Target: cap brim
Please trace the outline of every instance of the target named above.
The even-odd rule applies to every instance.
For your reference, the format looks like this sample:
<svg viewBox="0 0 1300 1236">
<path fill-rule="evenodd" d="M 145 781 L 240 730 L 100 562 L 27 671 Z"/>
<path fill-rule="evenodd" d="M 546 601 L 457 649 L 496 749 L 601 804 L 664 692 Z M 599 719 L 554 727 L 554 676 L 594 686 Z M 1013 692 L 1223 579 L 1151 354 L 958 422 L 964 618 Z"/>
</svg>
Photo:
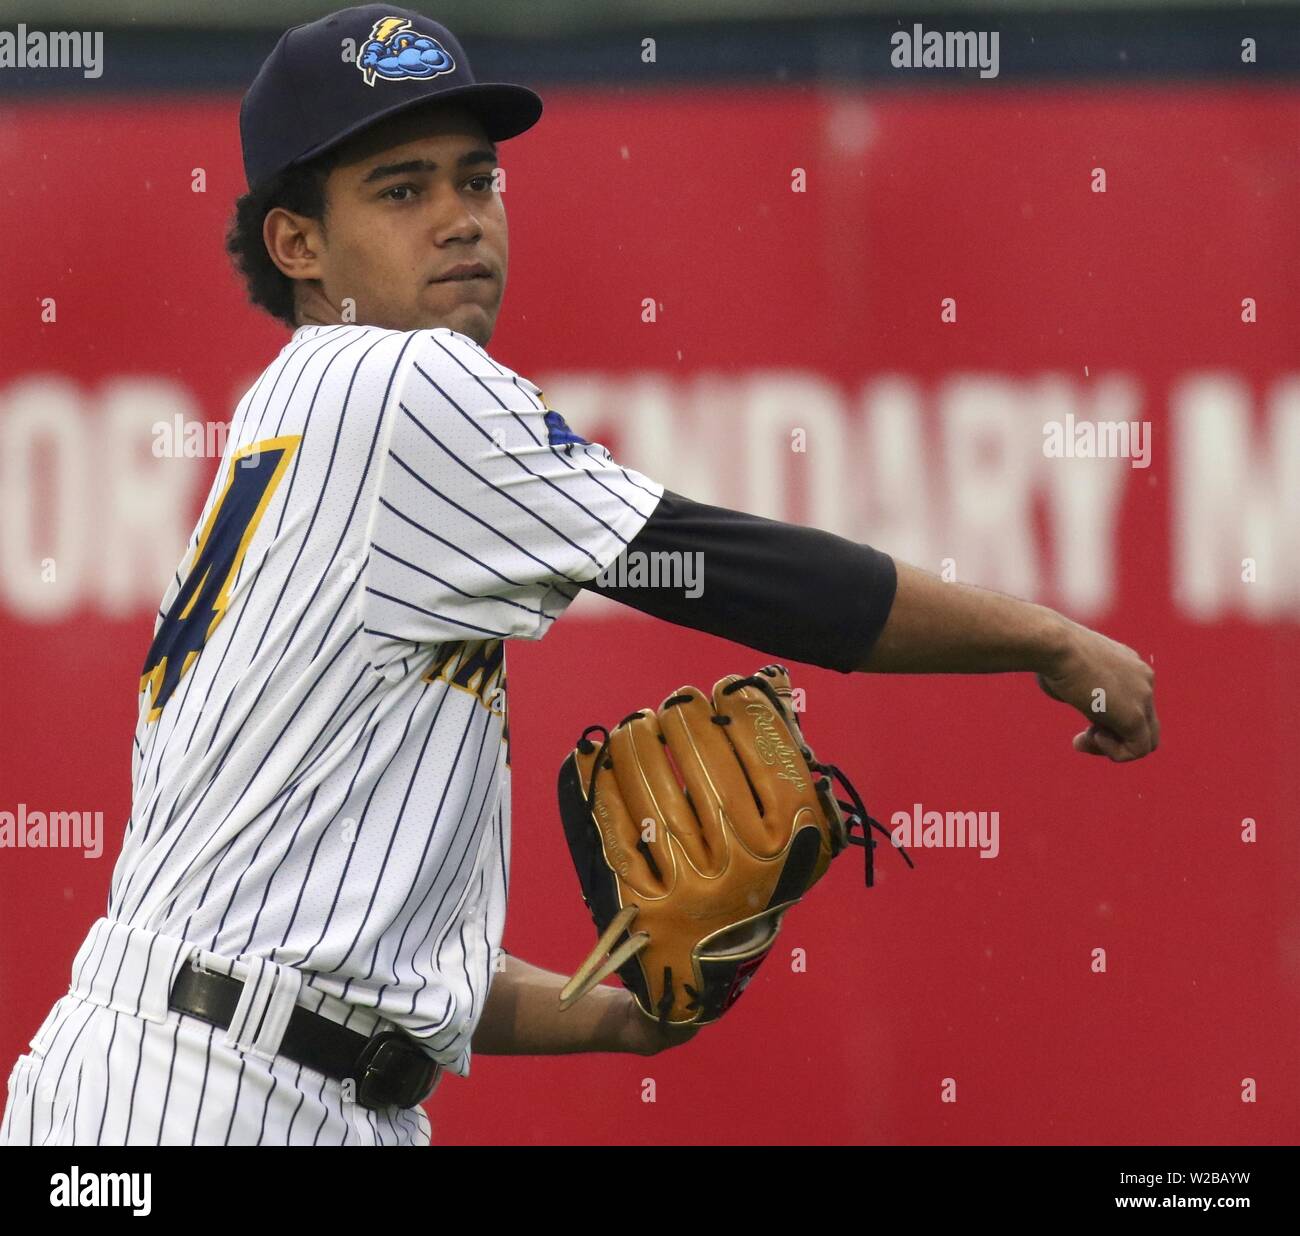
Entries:
<svg viewBox="0 0 1300 1236">
<path fill-rule="evenodd" d="M 495 142 L 512 138 L 532 127 L 541 117 L 544 106 L 539 95 L 525 87 L 504 83 L 475 83 L 397 102 L 381 111 L 370 114 L 363 120 L 294 158 L 289 166 L 298 165 L 330 150 L 390 117 L 419 108 L 454 101 L 459 102 L 478 117 L 488 137 Z"/>
</svg>

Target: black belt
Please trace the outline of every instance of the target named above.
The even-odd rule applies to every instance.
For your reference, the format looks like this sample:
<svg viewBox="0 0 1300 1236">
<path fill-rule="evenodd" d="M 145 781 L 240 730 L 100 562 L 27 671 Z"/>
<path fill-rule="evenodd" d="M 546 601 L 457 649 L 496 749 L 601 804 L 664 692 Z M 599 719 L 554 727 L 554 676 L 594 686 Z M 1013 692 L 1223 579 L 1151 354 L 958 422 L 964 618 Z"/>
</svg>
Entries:
<svg viewBox="0 0 1300 1236">
<path fill-rule="evenodd" d="M 279 1050 L 286 1059 L 341 1082 L 354 1082 L 356 1103 L 373 1110 L 391 1106 L 406 1108 L 417 1105 L 432 1093 L 438 1066 L 409 1035 L 399 1031 L 387 1031 L 368 1037 L 298 1005 L 293 1008 Z M 187 963 L 178 974 L 170 994 L 170 1007 L 226 1030 L 231 1024 L 245 983 L 232 977 L 200 970 Z"/>
</svg>

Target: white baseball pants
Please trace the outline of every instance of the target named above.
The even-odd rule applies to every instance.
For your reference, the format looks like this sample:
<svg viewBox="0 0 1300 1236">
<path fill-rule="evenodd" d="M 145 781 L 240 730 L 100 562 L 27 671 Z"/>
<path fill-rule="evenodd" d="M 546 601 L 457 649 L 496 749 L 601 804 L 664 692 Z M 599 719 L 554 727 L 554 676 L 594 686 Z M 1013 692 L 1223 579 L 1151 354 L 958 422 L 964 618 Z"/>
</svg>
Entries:
<svg viewBox="0 0 1300 1236">
<path fill-rule="evenodd" d="M 429 1145 L 432 1127 L 423 1108 L 369 1110 L 344 1098 L 341 1083 L 275 1055 L 290 1013 L 297 1002 L 364 1035 L 393 1026 L 372 1012 L 302 987 L 300 971 L 255 959 L 228 960 L 177 939 L 100 918 L 77 954 L 69 993 L 58 1000 L 10 1074 L 0 1145 Z M 243 980 L 246 988 L 228 1031 L 167 1008 L 170 990 L 180 966 L 193 963 Z"/>
</svg>

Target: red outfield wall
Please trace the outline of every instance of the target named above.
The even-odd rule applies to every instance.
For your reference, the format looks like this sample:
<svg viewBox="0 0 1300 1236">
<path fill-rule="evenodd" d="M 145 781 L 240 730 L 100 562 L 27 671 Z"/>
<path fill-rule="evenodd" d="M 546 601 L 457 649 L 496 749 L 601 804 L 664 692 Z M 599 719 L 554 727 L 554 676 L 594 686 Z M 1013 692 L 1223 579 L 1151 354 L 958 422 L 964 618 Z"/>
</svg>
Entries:
<svg viewBox="0 0 1300 1236">
<path fill-rule="evenodd" d="M 1295 1028 L 1300 1008 L 1300 780 L 1295 761 L 1300 606 L 1299 91 L 1106 88 L 864 94 L 807 90 L 646 95 L 556 92 L 536 133 L 503 146 L 513 263 L 494 355 L 539 383 L 573 426 L 632 466 L 694 497 L 827 527 L 959 578 L 1032 595 L 1131 644 L 1156 664 L 1164 742 L 1155 758 L 1120 768 L 1071 753 L 1077 721 L 1022 678 L 865 678 L 800 667 L 810 739 L 849 771 L 880 818 L 904 809 L 998 812 L 998 851 L 920 849 L 915 872 L 886 851 L 872 892 L 851 857 L 787 923 L 780 947 L 725 1022 L 663 1057 L 477 1058 L 470 1080 L 449 1079 L 430 1103 L 436 1142 L 1284 1142 L 1300 1133 Z M 134 687 L 156 603 L 205 492 L 214 461 L 154 458 L 154 424 L 221 419 L 286 335 L 244 305 L 219 241 L 240 178 L 235 98 L 7 109 L 0 127 L 0 656 L 4 669 L 0 810 L 103 811 L 105 853 L 0 849 L 0 1053 L 6 1069 L 59 993 L 86 925 L 102 910 L 129 799 Z M 766 658 L 585 599 L 542 643 L 509 648 L 515 829 L 507 948 L 554 970 L 574 966 L 592 940 L 552 805 L 554 770 L 581 728 Z M 1088 419 L 1139 424 L 1136 459 L 1052 458 L 1044 429 Z"/>
</svg>

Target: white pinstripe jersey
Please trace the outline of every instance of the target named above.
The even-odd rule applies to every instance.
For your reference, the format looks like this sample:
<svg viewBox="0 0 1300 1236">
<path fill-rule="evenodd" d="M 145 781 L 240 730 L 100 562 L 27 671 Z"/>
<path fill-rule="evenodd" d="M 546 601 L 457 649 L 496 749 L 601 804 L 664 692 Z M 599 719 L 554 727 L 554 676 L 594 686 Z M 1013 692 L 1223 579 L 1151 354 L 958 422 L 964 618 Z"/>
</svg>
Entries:
<svg viewBox="0 0 1300 1236">
<path fill-rule="evenodd" d="M 471 1034 L 484 1005 L 504 927 L 510 844 L 509 746 L 505 700 L 505 639 L 540 639 L 578 590 L 616 558 L 652 513 L 664 489 L 573 434 L 531 383 L 498 363 L 468 337 L 447 329 L 406 332 L 346 325 L 301 327 L 242 399 L 232 419 L 227 449 L 182 563 L 164 597 L 144 670 L 133 758 L 133 808 L 110 893 L 108 917 L 182 937 L 223 956 L 252 955 L 303 969 L 308 986 L 379 1012 L 416 1035 L 447 1069 L 468 1073 Z"/>
</svg>

